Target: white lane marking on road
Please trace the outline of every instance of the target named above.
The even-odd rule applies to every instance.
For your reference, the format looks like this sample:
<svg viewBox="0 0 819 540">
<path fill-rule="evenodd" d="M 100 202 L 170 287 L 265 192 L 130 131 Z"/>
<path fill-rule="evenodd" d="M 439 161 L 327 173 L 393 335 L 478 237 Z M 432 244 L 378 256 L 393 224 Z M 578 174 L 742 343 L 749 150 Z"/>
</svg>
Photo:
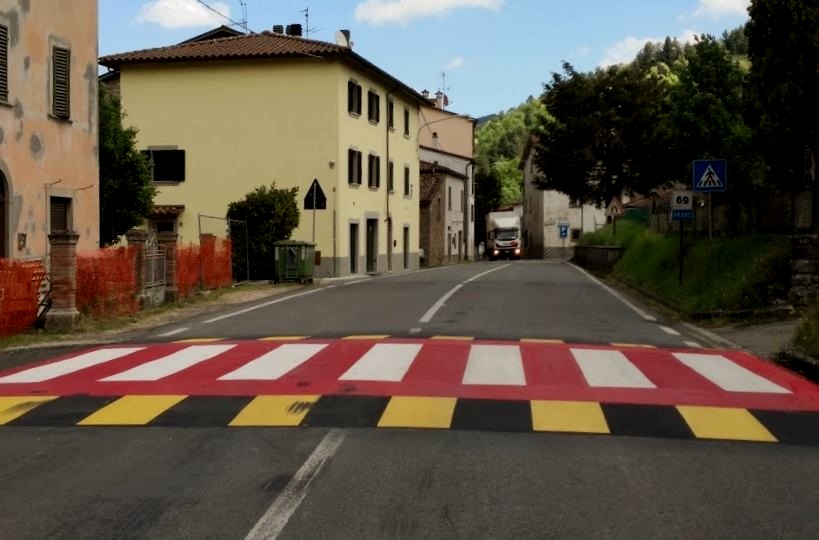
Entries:
<svg viewBox="0 0 819 540">
<path fill-rule="evenodd" d="M 672 353 L 677 359 L 724 390 L 732 392 L 750 392 L 784 394 L 791 394 L 790 390 L 784 388 L 756 374 L 721 355 L 692 353 Z"/>
<path fill-rule="evenodd" d="M 664 326 L 660 326 L 660 329 L 664 332 L 671 335 L 675 336 L 679 336 L 682 334 L 676 330 L 672 328 Z"/>
<path fill-rule="evenodd" d="M 241 315 L 282 302 L 296 298 L 314 294 L 327 289 L 325 288 L 316 289 L 291 295 L 286 297 L 280 298 L 233 312 L 204 321 L 203 324 L 209 324 L 227 319 L 232 317 Z"/>
<path fill-rule="evenodd" d="M 327 347 L 327 344 L 285 344 L 247 363 L 235 370 L 219 377 L 219 380 L 276 380 L 305 362 Z"/>
<path fill-rule="evenodd" d="M 571 352 L 580 368 L 588 384 L 593 387 L 622 388 L 657 388 L 621 351 L 607 350 L 581 349 L 572 348 Z"/>
<path fill-rule="evenodd" d="M 596 278 L 580 267 L 567 261 L 566 264 L 567 264 L 583 274 L 589 279 L 600 286 L 635 312 L 640 316 L 647 321 L 656 321 L 656 317 L 650 315 L 633 304 L 626 299 L 616 291 Z"/>
<path fill-rule="evenodd" d="M 422 344 L 376 344 L 342 375 L 339 380 L 400 382 L 407 372 L 422 348 Z"/>
<path fill-rule="evenodd" d="M 466 367 L 463 377 L 462 383 L 466 385 L 517 385 L 521 386 L 526 384 L 520 349 L 517 345 L 474 345 L 470 349 Z"/>
<path fill-rule="evenodd" d="M 463 284 L 467 284 L 472 282 L 484 276 L 497 271 L 503 269 L 512 265 L 512 262 L 504 265 L 488 270 L 470 278 L 463 282 Z"/>
<path fill-rule="evenodd" d="M 422 328 L 416 328 L 418 327 L 410 329 L 409 333 L 412 334 L 418 334 L 422 332 Z"/>
<path fill-rule="evenodd" d="M 144 349 L 144 347 L 135 347 L 131 348 L 108 348 L 96 350 L 63 360 L 32 368 L 0 378 L 0 383 L 35 383 L 42 382 L 123 357 Z"/>
<path fill-rule="evenodd" d="M 157 335 L 157 337 L 170 337 L 184 332 L 190 330 L 190 328 L 188 327 L 181 327 L 183 328 L 179 328 L 162 333 Z"/>
<path fill-rule="evenodd" d="M 684 344 L 692 348 L 703 348 L 701 344 L 695 341 L 684 341 Z"/>
<path fill-rule="evenodd" d="M 371 280 L 368 278 L 364 278 L 366 279 L 361 279 L 345 283 L 344 285 L 347 286 L 353 285 L 365 282 Z"/>
<path fill-rule="evenodd" d="M 304 499 L 311 484 L 326 463 L 336 452 L 346 436 L 346 432 L 334 429 L 329 431 L 266 511 L 245 538 L 245 540 L 273 540 L 278 537 L 287 524 L 290 518 Z"/>
<path fill-rule="evenodd" d="M 459 290 L 463 287 L 463 284 L 458 284 L 452 289 L 443 296 L 423 315 L 419 321 L 421 323 L 426 323 L 430 322 L 437 312 L 439 310 L 443 307 L 447 300 Z"/>
<path fill-rule="evenodd" d="M 158 359 L 140 365 L 120 373 L 101 379 L 101 381 L 108 382 L 131 381 L 155 381 L 181 371 L 225 352 L 236 346 L 232 345 L 198 345 L 190 346 Z"/>
<path fill-rule="evenodd" d="M 512 265 L 510 264 L 512 263 L 497 267 L 481 273 L 473 277 L 462 282 L 454 287 L 443 296 L 423 315 L 419 321 L 421 323 L 426 323 L 430 322 L 437 312 L 439 310 L 444 306 L 447 300 L 465 285 L 478 279 L 488 274 L 502 269 Z"/>
</svg>

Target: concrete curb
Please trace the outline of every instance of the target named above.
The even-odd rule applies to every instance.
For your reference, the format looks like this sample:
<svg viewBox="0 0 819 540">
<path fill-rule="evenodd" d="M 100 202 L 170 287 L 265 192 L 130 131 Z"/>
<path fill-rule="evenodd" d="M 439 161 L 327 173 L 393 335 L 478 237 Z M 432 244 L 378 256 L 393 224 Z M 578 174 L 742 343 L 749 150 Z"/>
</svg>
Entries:
<svg viewBox="0 0 819 540">
<path fill-rule="evenodd" d="M 113 344 L 119 342 L 118 340 L 106 339 L 100 339 L 98 340 L 85 340 L 63 341 L 51 341 L 11 347 L 0 349 L 0 353 L 11 353 L 25 351 L 55 349 L 66 347 L 78 347 Z"/>
<path fill-rule="evenodd" d="M 685 327 L 687 331 L 695 335 L 699 338 L 710 343 L 713 346 L 717 346 L 740 350 L 745 350 L 745 348 L 734 342 L 707 330 L 699 327 L 687 322 L 681 321 L 678 323 Z"/>
</svg>

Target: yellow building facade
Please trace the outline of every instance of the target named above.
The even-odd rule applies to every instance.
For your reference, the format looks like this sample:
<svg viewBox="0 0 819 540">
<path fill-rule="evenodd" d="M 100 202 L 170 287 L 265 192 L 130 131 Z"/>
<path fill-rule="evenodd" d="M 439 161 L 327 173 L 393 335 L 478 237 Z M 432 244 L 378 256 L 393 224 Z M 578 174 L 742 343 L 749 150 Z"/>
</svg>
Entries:
<svg viewBox="0 0 819 540">
<path fill-rule="evenodd" d="M 50 0 L 46 2 L 19 2 L 15 0 L 0 0 L 0 258 L 48 260 L 48 235 L 53 232 L 72 232 L 78 235 L 77 249 L 82 251 L 99 247 L 99 194 L 97 92 L 97 0 Z"/>
<path fill-rule="evenodd" d="M 239 200 L 259 186 L 275 183 L 278 188 L 297 187 L 301 217 L 292 239 L 313 242 L 322 256 L 314 274 L 319 277 L 415 269 L 419 266 L 418 139 L 418 110 L 423 97 L 343 46 L 267 32 L 103 57 L 101 63 L 119 71 L 122 104 L 127 116 L 125 122 L 137 128 L 139 147 L 162 161 L 166 155 L 176 161 L 167 175 L 154 168 L 154 179 L 159 191 L 154 204 L 165 212 L 148 226 L 178 232 L 181 244 L 197 243 L 200 232 L 212 232 L 215 220 L 203 216 L 225 217 L 230 202 Z M 305 199 L 315 178 L 326 197 L 326 209 L 314 211 L 305 209 Z M 392 191 L 387 176 L 393 171 Z"/>
</svg>

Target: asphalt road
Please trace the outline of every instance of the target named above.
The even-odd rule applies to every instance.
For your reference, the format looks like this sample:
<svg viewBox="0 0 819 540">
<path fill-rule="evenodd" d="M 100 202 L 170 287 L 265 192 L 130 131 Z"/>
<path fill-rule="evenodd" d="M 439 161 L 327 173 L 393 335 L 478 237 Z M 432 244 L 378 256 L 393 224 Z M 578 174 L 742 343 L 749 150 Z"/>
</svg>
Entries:
<svg viewBox="0 0 819 540">
<path fill-rule="evenodd" d="M 244 312 L 248 307 L 236 309 L 218 321 L 213 314 L 172 324 L 132 337 L 136 340 L 164 340 L 169 332 L 174 339 L 207 338 L 252 338 L 300 335 L 315 337 L 340 337 L 350 335 L 433 336 L 438 335 L 466 336 L 487 339 L 556 339 L 584 343 L 635 343 L 677 347 L 684 346 L 684 338 L 664 331 L 660 322 L 648 320 L 571 265 L 557 261 L 518 261 L 468 264 L 406 274 L 347 281 L 298 293 L 287 300 L 275 299 L 269 304 Z"/>
<path fill-rule="evenodd" d="M 295 428 L 208 428 L 4 427 L 0 429 L 0 538 L 490 538 L 809 538 L 817 531 L 819 449 L 807 446 L 651 438 L 467 431 Z M 287 335 L 333 337 L 356 335 L 426 336 L 449 335 L 496 339 L 543 338 L 585 343 L 627 342 L 682 348 L 691 338 L 639 305 L 630 306 L 573 267 L 562 263 L 479 263 L 404 275 L 376 277 L 305 290 L 287 299 L 277 298 L 187 320 L 128 337 L 134 341 L 221 337 L 237 339 Z"/>
</svg>

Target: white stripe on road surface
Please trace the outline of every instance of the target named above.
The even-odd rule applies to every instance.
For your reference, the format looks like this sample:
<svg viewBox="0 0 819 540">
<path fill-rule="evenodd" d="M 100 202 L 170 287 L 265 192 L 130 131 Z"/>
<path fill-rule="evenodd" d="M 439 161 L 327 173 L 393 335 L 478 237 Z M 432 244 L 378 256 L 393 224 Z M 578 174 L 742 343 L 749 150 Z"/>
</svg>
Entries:
<svg viewBox="0 0 819 540">
<path fill-rule="evenodd" d="M 67 359 L 36 367 L 0 378 L 0 383 L 35 383 L 45 381 L 123 357 L 144 349 L 144 347 L 136 347 L 132 348 L 109 348 L 92 351 Z"/>
<path fill-rule="evenodd" d="M 170 337 L 184 332 L 190 330 L 190 328 L 186 327 L 182 327 L 184 328 L 179 328 L 159 334 L 158 335 L 157 337 Z"/>
<path fill-rule="evenodd" d="M 131 369 L 100 380 L 106 382 L 133 381 L 155 381 L 181 371 L 225 352 L 235 347 L 235 345 L 195 345 L 183 349 L 161 358 L 137 366 Z"/>
<path fill-rule="evenodd" d="M 212 318 L 203 322 L 203 324 L 209 324 L 227 319 L 235 316 L 242 315 L 246 313 L 295 298 L 311 295 L 326 289 L 322 288 L 315 289 L 291 295 L 286 297 L 280 298 L 233 312 L 227 314 Z"/>
<path fill-rule="evenodd" d="M 613 289 L 602 282 L 578 266 L 568 262 L 565 264 L 567 264 L 583 274 L 589 279 L 600 286 L 635 312 L 640 316 L 647 321 L 656 321 L 655 317 L 638 308 Z"/>
<path fill-rule="evenodd" d="M 512 263 L 497 267 L 481 273 L 455 286 L 435 303 L 422 317 L 419 321 L 421 323 L 426 323 L 430 322 L 437 312 L 445 305 L 446 301 L 466 284 L 470 283 L 488 274 L 502 269 L 512 265 L 510 264 Z"/>
<path fill-rule="evenodd" d="M 419 321 L 421 323 L 426 323 L 430 322 L 437 312 L 439 310 L 445 305 L 446 301 L 460 289 L 464 286 L 462 284 L 458 284 L 435 303 L 422 317 Z"/>
<path fill-rule="evenodd" d="M 752 372 L 721 355 L 690 353 L 674 353 L 675 357 L 686 365 L 724 390 L 732 392 L 751 392 L 785 394 L 790 394 L 790 391 Z"/>
<path fill-rule="evenodd" d="M 519 346 L 503 345 L 473 345 L 470 350 L 462 382 L 466 385 L 525 385 L 526 383 Z"/>
<path fill-rule="evenodd" d="M 701 344 L 695 341 L 684 341 L 684 344 L 689 347 L 694 348 L 703 348 Z"/>
<path fill-rule="evenodd" d="M 593 387 L 628 388 L 657 388 L 634 364 L 632 364 L 621 351 L 607 350 L 579 349 L 571 349 L 572 354 L 577 362 L 588 384 Z"/>
<path fill-rule="evenodd" d="M 660 326 L 660 329 L 664 332 L 671 335 L 675 336 L 679 336 L 682 334 L 676 330 L 672 328 L 664 326 Z"/>
<path fill-rule="evenodd" d="M 422 348 L 422 344 L 376 344 L 338 379 L 343 380 L 400 382 L 403 378 Z"/>
<path fill-rule="evenodd" d="M 273 540 L 278 537 L 304 498 L 311 483 L 325 464 L 336 452 L 346 436 L 346 432 L 335 429 L 328 432 L 271 505 L 244 539 L 249 540 Z"/>
<path fill-rule="evenodd" d="M 275 380 L 296 368 L 328 346 L 325 344 L 285 344 L 220 377 L 219 380 Z"/>
</svg>

